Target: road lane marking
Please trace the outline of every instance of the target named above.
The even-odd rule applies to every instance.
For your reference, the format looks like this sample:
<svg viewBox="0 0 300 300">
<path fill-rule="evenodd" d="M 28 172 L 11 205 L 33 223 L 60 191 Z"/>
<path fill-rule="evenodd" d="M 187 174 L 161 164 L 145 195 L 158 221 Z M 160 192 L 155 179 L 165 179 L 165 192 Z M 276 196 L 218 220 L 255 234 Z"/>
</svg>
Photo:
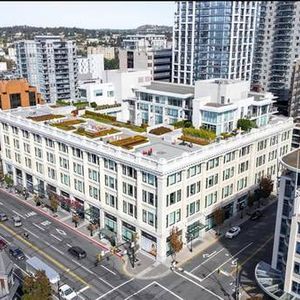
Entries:
<svg viewBox="0 0 300 300">
<path fill-rule="evenodd" d="M 127 300 L 138 294 L 144 290 L 148 288 L 154 284 L 154 282 L 153 282 L 149 284 L 136 292 L 132 294 L 123 300 Z"/>
<path fill-rule="evenodd" d="M 194 272 L 196 270 L 201 266 L 210 260 L 224 250 L 226 249 L 224 248 L 221 249 L 215 253 L 215 254 L 211 256 L 206 260 L 191 270 L 190 273 Z"/>
<path fill-rule="evenodd" d="M 66 245 L 71 248 L 73 246 L 67 243 Z"/>
<path fill-rule="evenodd" d="M 51 223 L 51 222 L 47 220 L 43 222 L 41 222 L 41 225 L 46 226 L 50 225 Z"/>
<path fill-rule="evenodd" d="M 59 238 L 53 234 L 50 234 L 52 237 L 61 242 L 63 240 Z"/>
<path fill-rule="evenodd" d="M 206 276 L 203 278 L 201 278 L 201 282 L 202 281 L 208 278 L 209 277 L 219 269 L 222 267 L 235 257 L 246 249 L 254 243 L 252 242 L 250 243 L 244 247 L 231 257 L 228 259 L 223 263 L 211 272 Z"/>
<path fill-rule="evenodd" d="M 33 225 L 43 231 L 44 231 L 46 230 L 35 223 L 32 223 Z"/>
<path fill-rule="evenodd" d="M 154 283 L 159 286 L 163 289 L 164 289 L 170 293 L 174 296 L 181 300 L 185 300 L 184 299 L 180 297 L 176 294 L 159 283 L 155 281 Z"/>
<path fill-rule="evenodd" d="M 67 235 L 66 232 L 60 229 L 55 228 L 57 229 L 55 230 L 61 235 L 67 236 L 65 235 Z"/>
<path fill-rule="evenodd" d="M 23 238 L 10 228 L 2 223 L 0 223 L 0 227 L 1 227 L 14 236 L 29 247 L 30 247 L 34 250 L 39 253 L 43 256 L 49 261 L 64 272 L 65 273 L 66 273 L 66 266 L 56 260 L 39 248 L 25 239 Z M 68 271 L 67 273 L 71 275 L 74 279 L 79 281 L 85 285 L 91 286 L 89 284 L 79 276 L 73 272 L 72 271 Z M 26 253 L 25 256 L 27 257 Z"/>
<path fill-rule="evenodd" d="M 51 245 L 50 246 L 50 247 L 58 252 L 62 255 L 66 254 L 62 251 L 56 248 L 55 246 Z"/>
<path fill-rule="evenodd" d="M 39 236 L 28 229 L 24 227 L 23 228 L 24 230 L 29 233 L 33 236 L 39 239 L 41 238 Z"/>
<path fill-rule="evenodd" d="M 193 283 L 202 289 L 211 294 L 217 298 L 221 300 L 225 300 L 223 298 L 211 291 L 200 284 L 187 277 L 182 274 L 178 272 L 174 271 L 174 273 L 175 273 L 179 276 L 184 278 L 189 281 Z"/>
<path fill-rule="evenodd" d="M 100 266 L 109 272 L 116 276 L 117 274 L 116 273 L 112 271 L 108 268 L 105 266 L 102 265 Z"/>
<path fill-rule="evenodd" d="M 240 268 L 251 259 L 259 252 L 273 239 L 274 235 L 273 233 L 264 243 L 245 260 L 242 263 L 238 264 L 239 269 Z M 236 273 L 236 270 L 234 270 L 230 272 L 230 275 L 232 275 Z"/>
<path fill-rule="evenodd" d="M 29 217 L 37 215 L 37 213 L 33 211 L 30 212 L 25 214 L 26 217 Z"/>
<path fill-rule="evenodd" d="M 11 211 L 13 212 L 17 215 L 24 219 L 26 219 L 24 216 L 14 210 Z"/>
<path fill-rule="evenodd" d="M 131 278 L 131 279 L 123 283 L 118 286 L 113 288 L 113 289 L 102 295 L 96 299 L 94 300 L 99 300 L 105 297 L 109 294 L 113 292 L 123 286 L 127 284 L 133 280 L 135 279 L 133 278 Z"/>
<path fill-rule="evenodd" d="M 5 205 L 1 202 L 0 200 L 0 205 Z"/>
<path fill-rule="evenodd" d="M 85 288 L 80 289 L 77 293 L 77 295 L 78 295 L 91 287 L 87 286 L 83 287 Z"/>
</svg>

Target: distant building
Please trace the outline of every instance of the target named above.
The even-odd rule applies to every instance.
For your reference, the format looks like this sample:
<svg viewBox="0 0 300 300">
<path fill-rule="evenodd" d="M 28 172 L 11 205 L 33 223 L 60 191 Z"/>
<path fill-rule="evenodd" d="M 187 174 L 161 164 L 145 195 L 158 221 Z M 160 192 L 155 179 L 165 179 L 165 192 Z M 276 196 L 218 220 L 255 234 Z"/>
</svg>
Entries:
<svg viewBox="0 0 300 300">
<path fill-rule="evenodd" d="M 16 42 L 17 58 L 17 65 L 20 75 L 28 80 L 30 84 L 37 86 L 43 97 L 48 102 L 54 102 L 58 100 L 63 100 L 76 99 L 78 96 L 78 71 L 76 49 L 76 45 L 74 41 L 69 41 L 65 40 L 59 36 L 36 36 L 34 41 L 20 41 Z"/>
<path fill-rule="evenodd" d="M 7 63 L 5 62 L 0 62 L 0 72 L 7 71 Z"/>
<path fill-rule="evenodd" d="M 9 47 L 8 50 L 8 58 L 14 61 L 15 62 L 17 62 L 16 51 L 15 47 Z"/>
<path fill-rule="evenodd" d="M 79 83 L 86 80 L 100 80 L 102 81 L 104 69 L 104 55 L 102 54 L 88 54 L 87 57 L 79 57 L 77 58 L 78 64 L 78 79 Z"/>
<path fill-rule="evenodd" d="M 136 49 L 139 50 L 161 49 L 163 49 L 167 48 L 167 40 L 165 35 L 147 34 L 145 35 L 138 34 L 134 35 L 127 35 L 122 41 L 122 48 L 132 50 Z"/>
<path fill-rule="evenodd" d="M 20 79 L 18 80 L 0 80 L 0 108 L 3 110 L 11 109 L 19 107 L 23 107 L 34 106 L 38 104 L 43 104 L 44 102 L 41 97 L 41 94 L 37 92 L 37 88 L 29 85 L 25 79 Z"/>
<path fill-rule="evenodd" d="M 96 47 L 87 47 L 87 54 L 103 54 L 104 58 L 110 60 L 115 58 L 115 49 L 114 47 L 98 46 Z"/>
</svg>

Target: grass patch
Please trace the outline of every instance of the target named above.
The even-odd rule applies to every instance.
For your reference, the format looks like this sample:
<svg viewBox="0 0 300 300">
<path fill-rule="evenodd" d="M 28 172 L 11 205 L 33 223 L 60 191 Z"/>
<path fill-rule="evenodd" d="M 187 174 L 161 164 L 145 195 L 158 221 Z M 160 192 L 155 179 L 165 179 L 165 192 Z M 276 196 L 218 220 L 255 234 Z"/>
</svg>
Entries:
<svg viewBox="0 0 300 300">
<path fill-rule="evenodd" d="M 205 139 L 210 141 L 215 139 L 216 137 L 216 136 L 215 132 L 201 128 L 200 129 L 190 128 L 184 128 L 182 129 L 183 135 L 185 135 L 190 136 L 198 138 Z"/>
<path fill-rule="evenodd" d="M 138 135 L 134 136 L 118 140 L 114 141 L 107 142 L 115 146 L 121 147 L 125 149 L 129 150 L 133 149 L 133 147 L 144 143 L 148 141 L 148 140 L 146 137 Z"/>
<path fill-rule="evenodd" d="M 162 127 L 158 127 L 149 131 L 149 133 L 156 135 L 160 135 L 173 131 L 169 128 L 165 127 L 161 126 Z"/>
<path fill-rule="evenodd" d="M 173 123 L 172 126 L 174 126 L 175 129 L 182 128 L 188 128 L 193 127 L 192 124 L 192 122 L 188 120 L 181 120 L 183 121 L 178 121 Z"/>
<path fill-rule="evenodd" d="M 52 114 L 48 114 L 46 115 L 31 117 L 27 117 L 27 119 L 31 119 L 31 120 L 39 122 L 44 121 L 55 119 L 66 117 L 63 115 L 56 115 Z"/>
<path fill-rule="evenodd" d="M 106 129 L 96 132 L 91 132 L 87 131 L 83 128 L 78 128 L 74 133 L 81 135 L 81 136 L 85 136 L 89 138 L 95 138 L 102 137 L 108 135 L 114 134 L 120 132 L 120 131 L 113 128 Z"/>
<path fill-rule="evenodd" d="M 98 113 L 93 112 L 89 111 L 86 110 L 84 115 L 81 117 L 88 118 L 89 118 L 102 123 L 108 124 L 119 127 L 127 128 L 137 132 L 145 132 L 147 127 L 148 126 L 137 126 L 122 122 L 116 121 L 116 117 Z"/>
</svg>

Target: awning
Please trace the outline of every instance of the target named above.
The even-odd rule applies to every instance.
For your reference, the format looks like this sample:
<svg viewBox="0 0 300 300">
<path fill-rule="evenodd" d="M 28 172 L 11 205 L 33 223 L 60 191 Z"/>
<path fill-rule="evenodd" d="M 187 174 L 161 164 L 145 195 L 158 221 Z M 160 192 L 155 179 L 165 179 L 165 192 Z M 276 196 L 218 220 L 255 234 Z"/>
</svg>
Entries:
<svg viewBox="0 0 300 300">
<path fill-rule="evenodd" d="M 113 239 L 117 236 L 116 235 L 115 233 L 111 231 L 106 228 L 102 228 L 101 230 L 100 228 L 99 235 L 102 235 L 109 239 Z"/>
</svg>

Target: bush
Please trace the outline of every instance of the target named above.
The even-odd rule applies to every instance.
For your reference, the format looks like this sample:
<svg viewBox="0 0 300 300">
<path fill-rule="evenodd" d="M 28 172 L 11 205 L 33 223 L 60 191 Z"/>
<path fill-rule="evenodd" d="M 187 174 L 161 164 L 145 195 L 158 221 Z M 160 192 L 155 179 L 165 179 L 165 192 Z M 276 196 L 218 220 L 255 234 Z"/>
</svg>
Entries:
<svg viewBox="0 0 300 300">
<path fill-rule="evenodd" d="M 149 133 L 157 135 L 161 135 L 172 131 L 172 130 L 166 127 L 160 126 L 162 127 L 155 128 L 149 131 Z"/>
<path fill-rule="evenodd" d="M 176 129 L 179 128 L 189 128 L 193 127 L 192 122 L 188 120 L 181 120 L 183 121 L 178 121 L 172 124 Z"/>
<path fill-rule="evenodd" d="M 91 102 L 90 105 L 92 108 L 97 108 L 97 103 L 95 102 Z"/>
<path fill-rule="evenodd" d="M 257 127 L 255 122 L 247 119 L 239 119 L 237 123 L 237 127 L 244 131 L 249 131 L 253 128 L 256 128 Z"/>
<path fill-rule="evenodd" d="M 215 139 L 216 137 L 216 136 L 215 132 L 201 128 L 200 129 L 190 128 L 184 128 L 182 131 L 184 135 L 192 136 L 195 137 L 205 139 L 210 141 Z"/>
</svg>

